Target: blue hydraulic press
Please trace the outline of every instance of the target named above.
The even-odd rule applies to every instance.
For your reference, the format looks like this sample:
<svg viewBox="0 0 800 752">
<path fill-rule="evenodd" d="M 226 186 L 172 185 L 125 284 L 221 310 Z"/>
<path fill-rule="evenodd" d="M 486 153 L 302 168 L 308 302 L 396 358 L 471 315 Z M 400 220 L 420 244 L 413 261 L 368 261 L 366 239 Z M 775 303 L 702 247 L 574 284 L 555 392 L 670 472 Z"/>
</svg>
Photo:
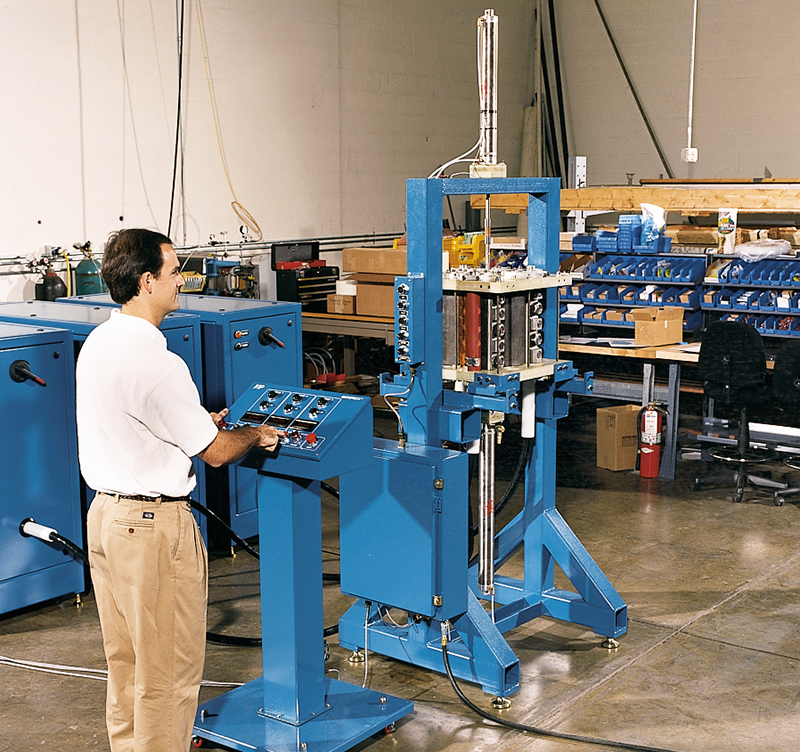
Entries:
<svg viewBox="0 0 800 752">
<path fill-rule="evenodd" d="M 480 684 L 486 692 L 503 699 L 520 689 L 519 661 L 502 635 L 520 625 L 544 615 L 590 627 L 598 634 L 615 639 L 627 630 L 626 605 L 555 508 L 556 422 L 568 412 L 569 391 L 583 392 L 592 379 L 577 379 L 571 362 L 557 361 L 558 287 L 569 282 L 568 275 L 559 274 L 560 183 L 557 179 L 510 178 L 410 179 L 407 184 L 408 273 L 395 279 L 395 358 L 401 373 L 382 377 L 381 393 L 398 397 L 399 441 L 375 439 L 372 468 L 340 478 L 341 591 L 359 598 L 340 620 L 339 645 L 358 651 L 366 649 L 442 672 L 441 625 L 451 630 L 448 650 L 454 676 Z M 485 267 L 442 270 L 442 203 L 445 196 L 478 196 L 490 217 L 492 194 L 522 194 L 528 201 L 527 265 L 514 269 L 492 264 L 488 219 Z M 494 530 L 494 452 L 498 427 L 506 415 L 521 415 L 522 436 L 532 444 L 525 469 L 524 507 L 500 532 Z M 479 550 L 477 561 L 468 563 L 468 465 L 465 445 L 479 446 Z M 497 572 L 524 545 L 524 577 L 515 580 Z M 570 580 L 575 590 L 557 589 L 554 581 L 556 563 Z M 405 622 L 390 618 L 389 608 L 407 612 Z"/>
</svg>

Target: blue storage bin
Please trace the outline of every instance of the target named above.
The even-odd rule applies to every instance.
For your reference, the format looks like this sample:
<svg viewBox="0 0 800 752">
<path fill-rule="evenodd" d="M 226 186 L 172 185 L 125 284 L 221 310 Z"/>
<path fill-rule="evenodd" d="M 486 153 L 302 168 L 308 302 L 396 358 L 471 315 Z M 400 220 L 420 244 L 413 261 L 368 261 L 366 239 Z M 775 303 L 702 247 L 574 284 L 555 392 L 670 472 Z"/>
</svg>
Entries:
<svg viewBox="0 0 800 752">
<path fill-rule="evenodd" d="M 773 267 L 770 269 L 769 276 L 769 284 L 776 286 L 783 284 L 783 276 L 787 266 L 788 262 L 780 260 L 776 260 Z"/>
<path fill-rule="evenodd" d="M 779 336 L 791 336 L 790 332 L 790 328 L 796 317 L 784 314 L 784 315 L 779 314 L 775 316 L 774 329 L 774 333 Z"/>
<path fill-rule="evenodd" d="M 750 292 L 746 289 L 732 289 L 731 306 L 732 308 L 740 310 L 747 310 L 749 306 Z"/>
<path fill-rule="evenodd" d="M 750 278 L 750 270 L 746 271 L 746 276 L 742 273 L 745 267 L 745 263 L 740 259 L 736 259 L 721 268 L 718 273 L 718 279 L 720 283 L 739 282 L 747 282 L 752 281 Z"/>
<path fill-rule="evenodd" d="M 699 306 L 701 294 L 701 290 L 697 288 L 684 287 L 686 288 L 679 288 L 674 295 L 675 305 L 685 308 L 694 309 Z"/>
<path fill-rule="evenodd" d="M 696 283 L 702 281 L 705 273 L 705 259 L 699 258 L 697 259 L 684 259 L 676 273 L 672 276 L 674 280 L 688 283 Z"/>
<path fill-rule="evenodd" d="M 775 332 L 775 317 L 771 315 L 762 315 L 757 317 L 755 324 L 756 329 L 763 333 L 769 334 Z"/>
<path fill-rule="evenodd" d="M 636 297 L 642 288 L 638 285 L 630 285 L 619 291 L 619 299 L 620 303 L 624 303 L 627 305 L 637 305 L 638 302 Z"/>
<path fill-rule="evenodd" d="M 606 285 L 599 285 L 594 292 L 594 301 L 600 304 L 618 302 L 618 292 L 616 284 L 610 284 Z"/>
<path fill-rule="evenodd" d="M 595 291 L 602 285 L 592 284 L 583 284 L 580 289 L 580 300 L 584 302 L 593 302 L 595 299 Z"/>
<path fill-rule="evenodd" d="M 642 219 L 640 215 L 621 215 L 619 219 L 617 237 L 617 248 L 623 252 L 631 252 L 635 246 L 640 244 Z"/>
<path fill-rule="evenodd" d="M 572 312 L 568 316 L 568 307 L 565 305 L 561 305 L 559 311 L 559 320 L 562 321 L 572 323 L 579 323 L 580 319 L 580 309 Z"/>
<path fill-rule="evenodd" d="M 633 252 L 641 254 L 653 254 L 668 253 L 670 252 L 672 239 L 664 236 L 659 236 L 652 244 L 638 245 L 633 245 Z"/>
<path fill-rule="evenodd" d="M 572 248 L 574 253 L 595 253 L 597 249 L 597 242 L 594 235 L 582 234 L 572 236 Z"/>
<path fill-rule="evenodd" d="M 732 299 L 737 291 L 725 288 L 721 288 L 715 297 L 714 307 L 719 308 L 732 308 Z"/>
<path fill-rule="evenodd" d="M 685 331 L 698 331 L 703 325 L 703 315 L 702 311 L 694 311 L 692 312 L 686 312 L 684 315 L 683 327 Z"/>
<path fill-rule="evenodd" d="M 777 309 L 775 302 L 778 292 L 773 290 L 764 290 L 766 291 L 761 291 L 758 297 L 758 308 L 762 311 L 776 311 Z"/>
</svg>

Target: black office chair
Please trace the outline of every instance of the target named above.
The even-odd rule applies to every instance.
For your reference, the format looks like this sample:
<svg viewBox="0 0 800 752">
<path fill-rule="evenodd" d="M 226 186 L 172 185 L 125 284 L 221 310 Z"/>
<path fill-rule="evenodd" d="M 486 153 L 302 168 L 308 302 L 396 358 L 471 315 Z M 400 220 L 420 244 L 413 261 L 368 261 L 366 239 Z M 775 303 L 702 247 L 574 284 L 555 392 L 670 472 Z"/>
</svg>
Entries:
<svg viewBox="0 0 800 752">
<path fill-rule="evenodd" d="M 704 396 L 714 400 L 714 406 L 724 406 L 739 411 L 737 444 L 712 445 L 706 452 L 713 458 L 737 466 L 733 475 L 737 487 L 731 496 L 732 501 L 741 502 L 746 484 L 785 489 L 785 484 L 748 474 L 749 467 L 775 458 L 776 453 L 769 448 L 750 447 L 748 408 L 767 402 L 771 396 L 766 384 L 766 359 L 762 340 L 755 328 L 742 322 L 719 322 L 711 324 L 703 336 L 698 363 L 698 371 L 704 385 Z M 697 478 L 693 486 L 694 491 L 704 484 L 717 484 L 722 480 L 731 481 L 730 473 L 709 477 Z"/>
<path fill-rule="evenodd" d="M 797 417 L 800 412 L 800 341 L 787 340 L 778 352 L 776 356 L 773 372 L 773 393 L 780 407 L 787 415 L 787 423 L 791 424 L 796 423 Z M 786 488 L 776 490 L 773 497 L 775 505 L 780 506 L 785 502 L 786 497 L 800 493 L 800 487 L 787 486 Z M 796 470 L 800 470 L 800 455 L 794 454 L 787 457 L 782 460 L 786 466 Z"/>
</svg>

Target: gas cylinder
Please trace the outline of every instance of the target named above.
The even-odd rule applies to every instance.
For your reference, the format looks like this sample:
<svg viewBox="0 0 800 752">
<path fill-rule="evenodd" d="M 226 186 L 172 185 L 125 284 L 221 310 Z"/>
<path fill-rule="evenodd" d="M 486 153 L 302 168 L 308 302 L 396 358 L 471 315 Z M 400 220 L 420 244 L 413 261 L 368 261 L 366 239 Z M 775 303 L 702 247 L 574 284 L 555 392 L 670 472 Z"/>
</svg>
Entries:
<svg viewBox="0 0 800 752">
<path fill-rule="evenodd" d="M 74 245 L 84 253 L 84 258 L 79 263 L 76 268 L 75 276 L 76 284 L 76 295 L 86 295 L 105 292 L 107 288 L 101 275 L 99 263 L 93 257 L 90 244 L 88 242 L 82 246 Z"/>
<path fill-rule="evenodd" d="M 50 270 L 45 273 L 41 282 L 35 283 L 35 297 L 37 300 L 54 301 L 58 298 L 66 296 L 67 292 L 67 288 L 64 282 L 54 271 Z"/>
</svg>

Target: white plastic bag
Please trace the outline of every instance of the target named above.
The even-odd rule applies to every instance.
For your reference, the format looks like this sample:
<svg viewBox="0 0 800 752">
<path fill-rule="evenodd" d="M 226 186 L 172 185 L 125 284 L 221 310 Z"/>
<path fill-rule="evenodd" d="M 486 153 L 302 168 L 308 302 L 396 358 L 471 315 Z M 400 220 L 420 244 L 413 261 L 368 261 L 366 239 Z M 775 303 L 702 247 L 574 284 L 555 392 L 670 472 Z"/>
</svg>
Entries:
<svg viewBox="0 0 800 752">
<path fill-rule="evenodd" d="M 666 212 L 663 208 L 647 203 L 641 203 L 642 216 L 641 245 L 652 245 L 659 237 L 663 235 L 666 227 Z"/>
<path fill-rule="evenodd" d="M 745 261 L 751 262 L 781 255 L 791 255 L 791 244 L 785 240 L 762 239 L 741 244 L 735 247 L 735 254 L 740 256 Z"/>
</svg>

